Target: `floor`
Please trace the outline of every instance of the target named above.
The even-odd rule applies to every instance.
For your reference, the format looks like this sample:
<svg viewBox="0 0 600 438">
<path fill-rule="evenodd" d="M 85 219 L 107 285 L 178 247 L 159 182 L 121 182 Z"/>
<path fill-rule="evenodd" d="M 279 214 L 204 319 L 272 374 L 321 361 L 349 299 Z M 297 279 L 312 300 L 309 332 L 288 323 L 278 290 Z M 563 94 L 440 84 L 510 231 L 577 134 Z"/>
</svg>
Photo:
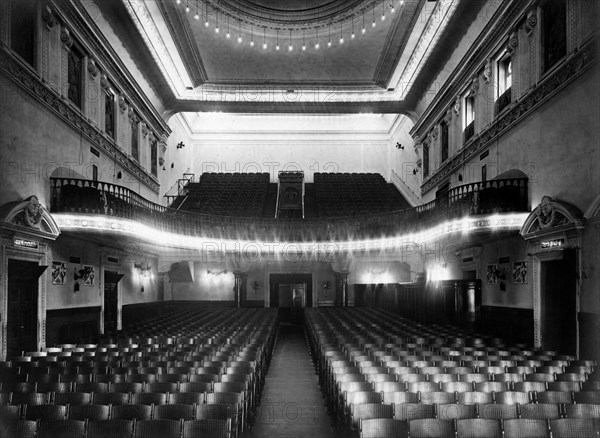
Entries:
<svg viewBox="0 0 600 438">
<path fill-rule="evenodd" d="M 244 438 L 334 438 L 334 432 L 318 382 L 318 378 L 315 372 L 302 327 L 300 322 L 292 319 L 292 322 L 281 322 L 278 338 L 263 391 L 261 402 L 256 414 L 256 422 L 253 429 L 244 434 Z"/>
</svg>

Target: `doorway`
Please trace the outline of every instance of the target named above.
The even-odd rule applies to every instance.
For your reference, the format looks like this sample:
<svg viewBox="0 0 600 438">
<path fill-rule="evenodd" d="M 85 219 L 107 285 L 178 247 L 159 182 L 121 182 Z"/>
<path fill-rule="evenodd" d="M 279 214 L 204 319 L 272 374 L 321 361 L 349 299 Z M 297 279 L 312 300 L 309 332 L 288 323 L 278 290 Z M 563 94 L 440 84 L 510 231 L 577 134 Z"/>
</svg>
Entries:
<svg viewBox="0 0 600 438">
<path fill-rule="evenodd" d="M 7 290 L 8 294 L 7 323 L 7 357 L 19 355 L 24 351 L 36 351 L 38 344 L 38 302 L 39 286 L 38 281 L 39 277 L 48 266 L 41 266 L 36 262 L 8 259 L 8 281 Z"/>
<path fill-rule="evenodd" d="M 286 308 L 301 307 L 312 307 L 312 274 L 270 274 L 269 278 L 270 290 L 270 307 Z"/>
<path fill-rule="evenodd" d="M 115 333 L 118 329 L 118 284 L 123 275 L 116 272 L 108 271 L 104 271 L 104 333 Z"/>
<path fill-rule="evenodd" d="M 565 249 L 561 254 L 560 259 L 541 261 L 541 327 L 543 347 L 548 350 L 554 350 L 564 354 L 575 355 L 577 351 L 577 326 L 576 303 L 576 276 L 577 270 L 576 249 Z"/>
</svg>

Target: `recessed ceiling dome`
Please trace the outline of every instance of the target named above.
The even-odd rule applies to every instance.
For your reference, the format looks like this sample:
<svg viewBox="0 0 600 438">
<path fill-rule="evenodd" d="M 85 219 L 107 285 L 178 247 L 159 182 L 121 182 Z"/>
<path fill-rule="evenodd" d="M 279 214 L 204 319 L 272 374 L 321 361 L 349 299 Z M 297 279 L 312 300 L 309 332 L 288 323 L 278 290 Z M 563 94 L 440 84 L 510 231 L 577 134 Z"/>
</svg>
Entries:
<svg viewBox="0 0 600 438">
<path fill-rule="evenodd" d="M 349 1 L 335 0 L 205 0 L 210 6 L 214 13 L 222 13 L 239 19 L 245 22 L 258 26 L 275 28 L 308 27 L 321 26 L 338 22 L 364 12 L 370 8 L 376 7 L 377 3 L 381 4 L 380 0 L 353 0 Z"/>
</svg>

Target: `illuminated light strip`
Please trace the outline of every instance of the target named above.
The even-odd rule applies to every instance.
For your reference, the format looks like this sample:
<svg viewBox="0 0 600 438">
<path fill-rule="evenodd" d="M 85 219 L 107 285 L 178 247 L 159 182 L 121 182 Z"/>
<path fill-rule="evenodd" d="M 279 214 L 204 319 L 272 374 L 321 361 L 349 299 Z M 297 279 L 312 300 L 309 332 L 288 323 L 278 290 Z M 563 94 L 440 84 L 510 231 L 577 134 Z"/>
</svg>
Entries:
<svg viewBox="0 0 600 438">
<path fill-rule="evenodd" d="M 117 234 L 140 239 L 150 244 L 185 249 L 195 249 L 201 251 L 224 251 L 231 252 L 251 250 L 277 254 L 308 253 L 330 254 L 334 251 L 362 251 L 399 249 L 415 243 L 425 243 L 452 234 L 491 231 L 519 231 L 530 213 L 511 213 L 472 217 L 449 221 L 419 232 L 387 238 L 350 241 L 296 242 L 269 242 L 254 240 L 235 240 L 183 235 L 160 231 L 138 222 L 126 219 L 95 215 L 57 213 L 52 216 L 62 231 L 90 231 Z"/>
</svg>

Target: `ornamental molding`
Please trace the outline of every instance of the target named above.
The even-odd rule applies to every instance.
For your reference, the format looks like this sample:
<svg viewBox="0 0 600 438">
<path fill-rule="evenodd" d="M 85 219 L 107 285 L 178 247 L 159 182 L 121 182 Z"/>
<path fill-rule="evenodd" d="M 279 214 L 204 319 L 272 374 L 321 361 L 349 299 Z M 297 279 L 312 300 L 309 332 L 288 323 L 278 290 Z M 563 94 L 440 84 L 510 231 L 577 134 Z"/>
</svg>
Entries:
<svg viewBox="0 0 600 438">
<path fill-rule="evenodd" d="M 519 42 L 518 37 L 518 33 L 517 31 L 513 31 L 510 36 L 507 44 L 506 49 L 511 55 L 518 46 Z"/>
<path fill-rule="evenodd" d="M 541 202 L 529 215 L 522 226 L 520 233 L 525 240 L 529 240 L 564 232 L 573 229 L 582 230 L 585 225 L 583 213 L 575 206 L 569 203 L 552 199 L 550 196 L 543 196 Z"/>
<path fill-rule="evenodd" d="M 514 27 L 519 19 L 529 7 L 526 2 L 511 2 L 506 9 L 498 9 L 481 35 L 485 35 L 480 41 L 479 46 L 472 46 L 446 81 L 431 103 L 410 132 L 412 136 L 421 135 L 428 130 L 430 126 L 442 117 L 442 113 L 449 104 L 464 93 L 464 87 L 480 69 L 482 65 L 494 50 L 498 41 L 502 40 Z"/>
<path fill-rule="evenodd" d="M 71 29 L 81 36 L 82 42 L 88 47 L 98 61 L 100 70 L 110 73 L 115 82 L 137 108 L 154 130 L 161 133 L 170 134 L 172 130 L 154 107 L 116 52 L 112 48 L 107 40 L 85 8 L 80 2 L 60 2 L 60 9 L 55 9 L 56 13 L 61 15 L 62 22 L 67 21 Z"/>
<path fill-rule="evenodd" d="M 424 181 L 421 187 L 423 195 L 433 189 L 443 180 L 455 171 L 467 161 L 489 146 L 491 142 L 518 123 L 547 101 L 551 97 L 571 83 L 597 61 L 596 43 L 592 40 L 583 49 L 576 53 L 568 60 L 552 75 L 547 77 L 519 101 L 515 102 L 511 109 L 503 113 L 481 132 L 472 137 L 459 152 L 451 158 L 434 174 Z"/>
<path fill-rule="evenodd" d="M 4 48 L 0 48 L 0 73 L 12 80 L 17 86 L 28 93 L 41 104 L 52 111 L 54 115 L 61 119 L 79 133 L 83 134 L 92 144 L 101 149 L 113 160 L 117 162 L 155 193 L 159 194 L 159 184 L 157 179 L 150 174 L 138 163 L 127 155 L 121 148 L 83 115 L 80 110 L 72 105 L 63 97 L 53 90 L 28 68 L 24 67 L 15 57 Z"/>
</svg>

